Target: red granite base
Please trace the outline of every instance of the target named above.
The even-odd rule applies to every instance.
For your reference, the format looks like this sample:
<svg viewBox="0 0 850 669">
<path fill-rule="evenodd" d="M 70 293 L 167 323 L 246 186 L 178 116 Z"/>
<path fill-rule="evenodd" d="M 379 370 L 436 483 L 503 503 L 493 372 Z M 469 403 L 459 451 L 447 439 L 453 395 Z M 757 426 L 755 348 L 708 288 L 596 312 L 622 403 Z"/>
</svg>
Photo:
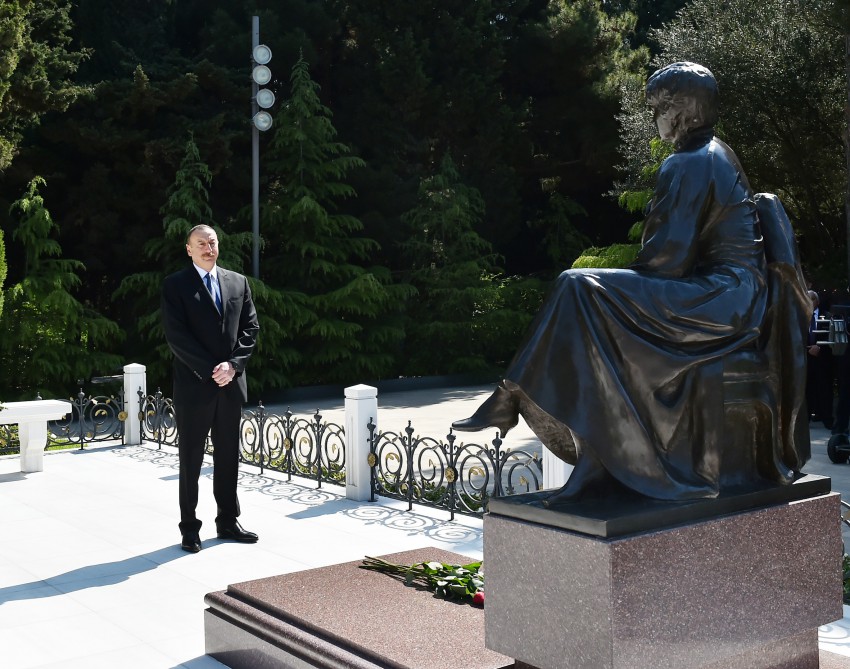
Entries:
<svg viewBox="0 0 850 669">
<path fill-rule="evenodd" d="M 799 669 L 811 666 L 821 669 L 850 669 L 850 657 L 840 655 L 822 650 L 818 652 L 819 664 L 812 664 L 812 656 L 804 656 L 797 658 L 784 658 L 779 661 L 782 663 L 775 666 L 779 669 Z M 538 669 L 530 665 L 517 661 L 514 666 L 514 669 Z"/>
<path fill-rule="evenodd" d="M 407 586 L 401 581 L 384 574 L 359 568 L 359 561 L 230 585 L 227 590 L 206 595 L 205 627 L 206 653 L 233 669 L 506 669 L 514 666 L 514 660 L 484 648 L 484 610 L 472 606 L 439 599 L 425 589 Z M 472 563 L 473 559 L 432 547 L 379 557 L 391 562 L 409 564 L 430 560 L 454 564 Z"/>
<path fill-rule="evenodd" d="M 541 669 L 818 669 L 817 627 L 842 617 L 841 539 L 839 522 L 839 495 L 833 493 L 801 501 L 757 509 L 685 525 L 610 539 L 605 539 L 489 513 L 484 520 L 484 550 L 487 580 L 486 646 Z"/>
</svg>

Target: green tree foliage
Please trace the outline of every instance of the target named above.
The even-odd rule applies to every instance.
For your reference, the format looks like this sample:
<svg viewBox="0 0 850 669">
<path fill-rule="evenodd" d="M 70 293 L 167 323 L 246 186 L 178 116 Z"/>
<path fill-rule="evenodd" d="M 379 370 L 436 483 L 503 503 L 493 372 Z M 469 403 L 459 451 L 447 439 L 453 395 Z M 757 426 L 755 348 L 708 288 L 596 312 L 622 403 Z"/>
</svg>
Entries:
<svg viewBox="0 0 850 669">
<path fill-rule="evenodd" d="M 477 229 L 505 259 L 508 271 L 555 273 L 565 267 L 550 265 L 559 254 L 546 251 L 546 240 L 563 238 L 560 204 L 568 201 L 577 204 L 569 223 L 579 231 L 595 238 L 619 237 L 631 222 L 604 195 L 613 180 L 618 148 L 615 116 L 619 109 L 619 81 L 640 74 L 648 57 L 646 50 L 632 51 L 626 42 L 635 20 L 629 14 L 606 15 L 595 0 L 534 2 L 440 0 L 416 6 L 355 0 L 344 4 L 335 71 L 338 76 L 332 93 L 340 131 L 353 138 L 357 151 L 370 165 L 357 183 L 361 199 L 361 218 L 389 253 L 402 234 L 396 217 L 414 206 L 420 180 L 436 172 L 441 157 L 450 151 L 464 182 L 480 191 L 487 207 Z"/>
<path fill-rule="evenodd" d="M 613 166 L 619 161 L 616 117 L 620 110 L 620 88 L 642 79 L 649 53 L 644 49 L 630 50 L 627 39 L 635 27 L 635 17 L 628 13 L 609 15 L 602 11 L 598 2 L 583 0 L 572 2 L 555 0 L 539 6 L 533 20 L 526 19 L 519 25 L 509 73 L 511 86 L 526 101 L 528 116 L 523 128 L 531 148 L 530 160 L 522 166 L 535 181 L 536 193 L 526 189 L 527 202 L 534 204 L 534 210 L 527 210 L 530 227 L 541 232 L 543 240 L 556 238 L 564 215 L 563 202 L 573 202 L 588 212 L 585 217 L 576 207 L 570 213 L 570 222 L 576 229 L 598 242 L 621 238 L 630 223 L 610 202 L 602 203 L 602 194 L 609 189 L 614 176 Z M 568 263 L 546 268 L 550 274 L 563 270 Z M 538 253 L 541 259 L 553 254 Z M 542 263 L 528 269 L 542 269 Z"/>
<path fill-rule="evenodd" d="M 593 247 L 586 249 L 574 263 L 572 268 L 624 268 L 635 261 L 640 248 L 640 244 L 613 244 L 606 247 Z"/>
<path fill-rule="evenodd" d="M 267 283 L 292 296 L 288 303 L 292 310 L 286 322 L 289 347 L 278 343 L 279 354 L 287 365 L 287 378 L 293 383 L 335 383 L 357 378 L 378 378 L 390 370 L 394 361 L 393 350 L 404 335 L 398 318 L 393 316 L 410 289 L 392 282 L 388 269 L 366 264 L 378 247 L 377 242 L 359 235 L 363 225 L 357 218 L 337 211 L 340 201 L 354 196 L 354 190 L 345 180 L 349 172 L 364 165 L 361 159 L 351 155 L 348 147 L 337 141 L 330 110 L 320 102 L 317 83 L 311 78 L 306 61 L 301 57 L 291 70 L 291 93 L 276 116 L 268 163 L 270 178 L 268 203 L 263 212 L 263 231 L 266 248 L 261 266 Z"/>
<path fill-rule="evenodd" d="M 523 101 L 510 100 L 503 87 L 509 40 L 516 20 L 514 6 L 502 0 L 482 0 L 475 2 L 440 0 L 430 3 L 376 3 L 369 0 L 357 0 L 338 4 L 341 24 L 336 40 L 338 74 L 333 92 L 341 131 L 353 140 L 356 151 L 369 165 L 358 177 L 358 192 L 367 191 L 370 197 L 362 203 L 365 221 L 379 231 L 387 255 L 401 239 L 397 216 L 415 205 L 420 179 L 435 171 L 443 154 L 450 151 L 469 182 L 492 204 L 486 225 L 490 237 L 501 242 L 515 234 L 517 222 L 521 220 L 518 184 L 511 157 L 525 150 L 518 129 Z"/>
<path fill-rule="evenodd" d="M 507 362 L 503 343 L 507 341 L 509 349 L 526 328 L 529 319 L 522 303 L 529 288 L 501 278 L 492 246 L 476 232 L 476 226 L 484 214 L 484 201 L 478 190 L 464 184 L 452 158 L 447 154 L 441 163 L 439 172 L 421 182 L 418 205 L 401 218 L 410 239 L 401 246 L 410 264 L 410 282 L 418 291 L 417 298 L 409 302 L 407 334 L 405 345 L 405 373 L 412 375 L 444 374 L 454 371 L 484 371 Z"/>
<path fill-rule="evenodd" d="M 5 249 L 4 236 L 2 230 L 0 230 L 0 316 L 2 318 L 4 298 L 3 288 L 7 277 L 7 267 L 5 253 Z"/>
<path fill-rule="evenodd" d="M 33 399 L 37 393 L 47 396 L 65 395 L 77 380 L 96 374 L 116 371 L 123 362 L 120 357 L 107 352 L 122 334 L 116 323 L 103 317 L 75 298 L 72 293 L 81 287 L 80 272 L 86 268 L 79 261 L 63 258 L 60 246 L 52 236 L 57 229 L 38 190 L 45 181 L 37 176 L 30 183 L 25 194 L 13 204 L 11 212 L 18 224 L 12 238 L 21 248 L 25 263 L 25 278 L 9 287 L 0 323 L 4 335 L 0 340 L 0 394 L 5 398 Z"/>
<path fill-rule="evenodd" d="M 845 248 L 844 197 L 846 178 L 844 145 L 846 92 L 844 33 L 825 17 L 833 3 L 828 0 L 767 0 L 755 4 L 746 0 L 693 0 L 670 22 L 653 34 L 661 46 L 661 52 L 653 64 L 657 66 L 679 60 L 691 60 L 709 67 L 717 78 L 721 93 L 721 121 L 717 130 L 738 154 L 755 190 L 775 193 L 781 198 L 800 235 L 801 254 L 812 279 L 833 275 L 846 276 L 842 261 L 838 272 L 834 266 L 835 250 Z"/>
<path fill-rule="evenodd" d="M 648 35 L 652 29 L 661 27 L 665 23 L 673 19 L 676 12 L 684 6 L 688 0 L 603 0 L 602 7 L 607 12 L 615 15 L 629 12 L 636 16 L 635 30 L 631 35 L 630 43 L 634 46 L 647 46 L 654 50 L 658 47 Z"/>
<path fill-rule="evenodd" d="M 73 50 L 72 43 L 71 1 L 65 0 L 4 0 L 0 5 L 0 172 L 8 168 L 24 131 L 36 123 L 43 114 L 52 110 L 64 111 L 85 89 L 75 84 L 71 78 L 87 54 L 87 50 Z"/>
<path fill-rule="evenodd" d="M 544 214 L 530 224 L 545 231 L 542 241 L 544 251 L 551 261 L 551 267 L 558 271 L 570 265 L 590 243 L 588 237 L 580 232 L 571 222 L 576 216 L 586 215 L 586 210 L 572 199 L 555 191 L 551 196 L 549 206 Z"/>
<path fill-rule="evenodd" d="M 162 236 L 152 236 L 142 247 L 150 269 L 125 276 L 114 296 L 128 303 L 136 318 L 136 325 L 129 334 L 132 341 L 139 345 L 146 343 L 151 347 L 152 356 L 140 360 L 147 365 L 149 378 L 161 385 L 170 377 L 171 353 L 166 343 L 162 327 L 159 307 L 161 286 L 165 276 L 184 267 L 188 261 L 185 249 L 186 236 L 191 228 L 202 223 L 215 227 L 209 203 L 209 192 L 212 176 L 208 166 L 202 161 L 195 139 L 190 135 L 185 145 L 185 153 L 168 192 L 167 200 L 160 210 L 162 217 Z M 227 267 L 241 262 L 238 249 L 217 230 L 221 238 L 221 263 Z"/>
<path fill-rule="evenodd" d="M 125 277 L 164 270 L 163 259 L 182 252 L 182 240 L 169 240 L 160 223 L 183 159 L 189 130 L 216 186 L 207 186 L 207 204 L 223 240 L 224 265 L 238 269 L 246 250 L 237 237 L 251 228 L 248 204 L 251 184 L 248 62 L 251 14 L 261 16 L 261 39 L 273 49 L 271 87 L 279 98 L 275 128 L 261 136 L 261 195 L 270 197 L 262 218 L 264 283 L 251 282 L 263 322 L 251 390 L 307 383 L 350 382 L 400 373 L 409 345 L 404 344 L 404 312 L 409 304 L 408 258 L 397 252 L 408 233 L 401 216 L 419 205 L 419 185 L 439 172 L 442 157 L 451 153 L 462 185 L 478 191 L 484 204 L 473 230 L 501 256 L 506 274 L 549 277 L 567 266 L 585 241 L 598 245 L 621 239 L 633 219 L 607 197 L 615 172 L 620 88 L 642 71 L 647 52 L 630 50 L 635 17 L 593 0 L 438 0 L 427 4 L 329 0 L 74 0 L 70 43 L 92 55 L 79 63 L 76 82 L 93 90 L 61 113 L 48 113 L 24 134 L 17 157 L 1 178 L 0 211 L 8 209 L 1 192 L 20 193 L 34 174 L 44 174 L 64 253 L 86 265 L 86 300 L 130 333 L 125 343 L 112 345 L 126 359 L 152 364 L 163 344 L 137 336 L 139 317 L 155 313 L 140 284 L 132 294 L 117 290 Z M 527 282 L 495 274 L 494 288 L 480 308 L 494 319 L 515 310 L 517 316 L 487 335 L 500 340 L 482 344 L 488 361 L 502 360 L 516 343 L 513 327 L 532 311 L 539 291 Z M 291 124 L 297 105 L 287 105 L 290 69 L 302 50 L 317 88 L 313 91 L 339 137 L 316 139 L 321 123 Z M 8 254 L 10 283 L 25 276 L 21 254 Z M 323 144 L 351 147 L 349 152 L 310 154 L 309 147 Z M 28 9 L 63 5 L 59 0 L 32 1 Z M 359 197 L 317 185 L 325 182 L 345 186 Z M 366 160 L 334 175 L 354 155 Z M 9 242 L 13 222 L 0 220 Z M 278 132 L 291 138 L 271 146 Z M 161 249 L 152 255 L 146 250 L 149 241 Z M 438 349 L 439 339 L 423 345 Z"/>
</svg>

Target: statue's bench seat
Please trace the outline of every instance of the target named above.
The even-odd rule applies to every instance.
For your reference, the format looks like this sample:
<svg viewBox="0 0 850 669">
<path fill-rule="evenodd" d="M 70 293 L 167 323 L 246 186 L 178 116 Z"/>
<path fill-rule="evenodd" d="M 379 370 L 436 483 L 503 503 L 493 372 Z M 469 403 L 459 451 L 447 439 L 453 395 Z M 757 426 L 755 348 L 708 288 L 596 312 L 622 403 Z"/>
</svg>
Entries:
<svg viewBox="0 0 850 669">
<path fill-rule="evenodd" d="M 43 471 L 43 457 L 45 448 L 47 444 L 47 425 L 48 421 L 60 419 L 72 411 L 71 403 L 64 400 L 36 400 L 32 401 L 4 402 L 0 411 L 0 424 L 6 425 L 17 424 L 20 443 L 20 455 L 21 471 L 25 473 Z"/>
</svg>

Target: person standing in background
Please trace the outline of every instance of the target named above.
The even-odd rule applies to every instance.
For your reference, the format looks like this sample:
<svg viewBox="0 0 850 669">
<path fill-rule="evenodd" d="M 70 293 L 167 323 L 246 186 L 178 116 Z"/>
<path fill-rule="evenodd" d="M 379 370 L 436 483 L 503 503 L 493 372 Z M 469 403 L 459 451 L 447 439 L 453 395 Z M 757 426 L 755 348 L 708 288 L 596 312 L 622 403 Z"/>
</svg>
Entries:
<svg viewBox="0 0 850 669">
<path fill-rule="evenodd" d="M 826 315 L 820 311 L 820 303 L 818 293 L 812 290 L 808 290 L 813 306 L 813 312 L 809 328 L 807 347 L 807 359 L 808 365 L 807 372 L 806 397 L 810 418 L 814 421 L 821 421 L 827 429 L 832 429 L 833 423 L 834 382 L 833 361 L 832 352 L 829 347 L 821 344 L 828 337 L 818 331 L 818 320 Z"/>
<path fill-rule="evenodd" d="M 194 553 L 201 551 L 200 529 L 202 524 L 196 515 L 199 491 L 199 481 L 207 435 L 211 434 L 213 446 L 214 474 L 213 490 L 218 509 L 215 521 L 219 538 L 254 544 L 259 536 L 243 529 L 237 520 L 240 514 L 237 492 L 240 420 L 243 402 L 247 401 L 246 366 L 256 345 L 259 323 L 246 276 L 216 266 L 219 251 L 217 233 L 208 225 L 197 225 L 190 230 L 186 240 L 186 251 L 193 264 L 167 277 L 163 284 L 161 303 L 162 321 L 167 342 L 174 356 L 173 367 L 174 398 L 179 456 L 179 489 L 181 548 Z"/>
</svg>

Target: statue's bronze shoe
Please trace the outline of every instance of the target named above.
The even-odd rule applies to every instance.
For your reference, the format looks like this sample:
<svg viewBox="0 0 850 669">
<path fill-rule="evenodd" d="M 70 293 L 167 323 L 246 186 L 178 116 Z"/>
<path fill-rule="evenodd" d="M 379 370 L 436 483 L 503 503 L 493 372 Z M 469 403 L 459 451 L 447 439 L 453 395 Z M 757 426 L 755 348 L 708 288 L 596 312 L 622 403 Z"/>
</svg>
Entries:
<svg viewBox="0 0 850 669">
<path fill-rule="evenodd" d="M 517 424 L 519 415 L 519 405 L 516 396 L 500 384 L 493 393 L 476 411 L 471 417 L 453 422 L 451 427 L 457 431 L 479 431 L 493 426 L 498 429 L 502 438 Z"/>
</svg>

